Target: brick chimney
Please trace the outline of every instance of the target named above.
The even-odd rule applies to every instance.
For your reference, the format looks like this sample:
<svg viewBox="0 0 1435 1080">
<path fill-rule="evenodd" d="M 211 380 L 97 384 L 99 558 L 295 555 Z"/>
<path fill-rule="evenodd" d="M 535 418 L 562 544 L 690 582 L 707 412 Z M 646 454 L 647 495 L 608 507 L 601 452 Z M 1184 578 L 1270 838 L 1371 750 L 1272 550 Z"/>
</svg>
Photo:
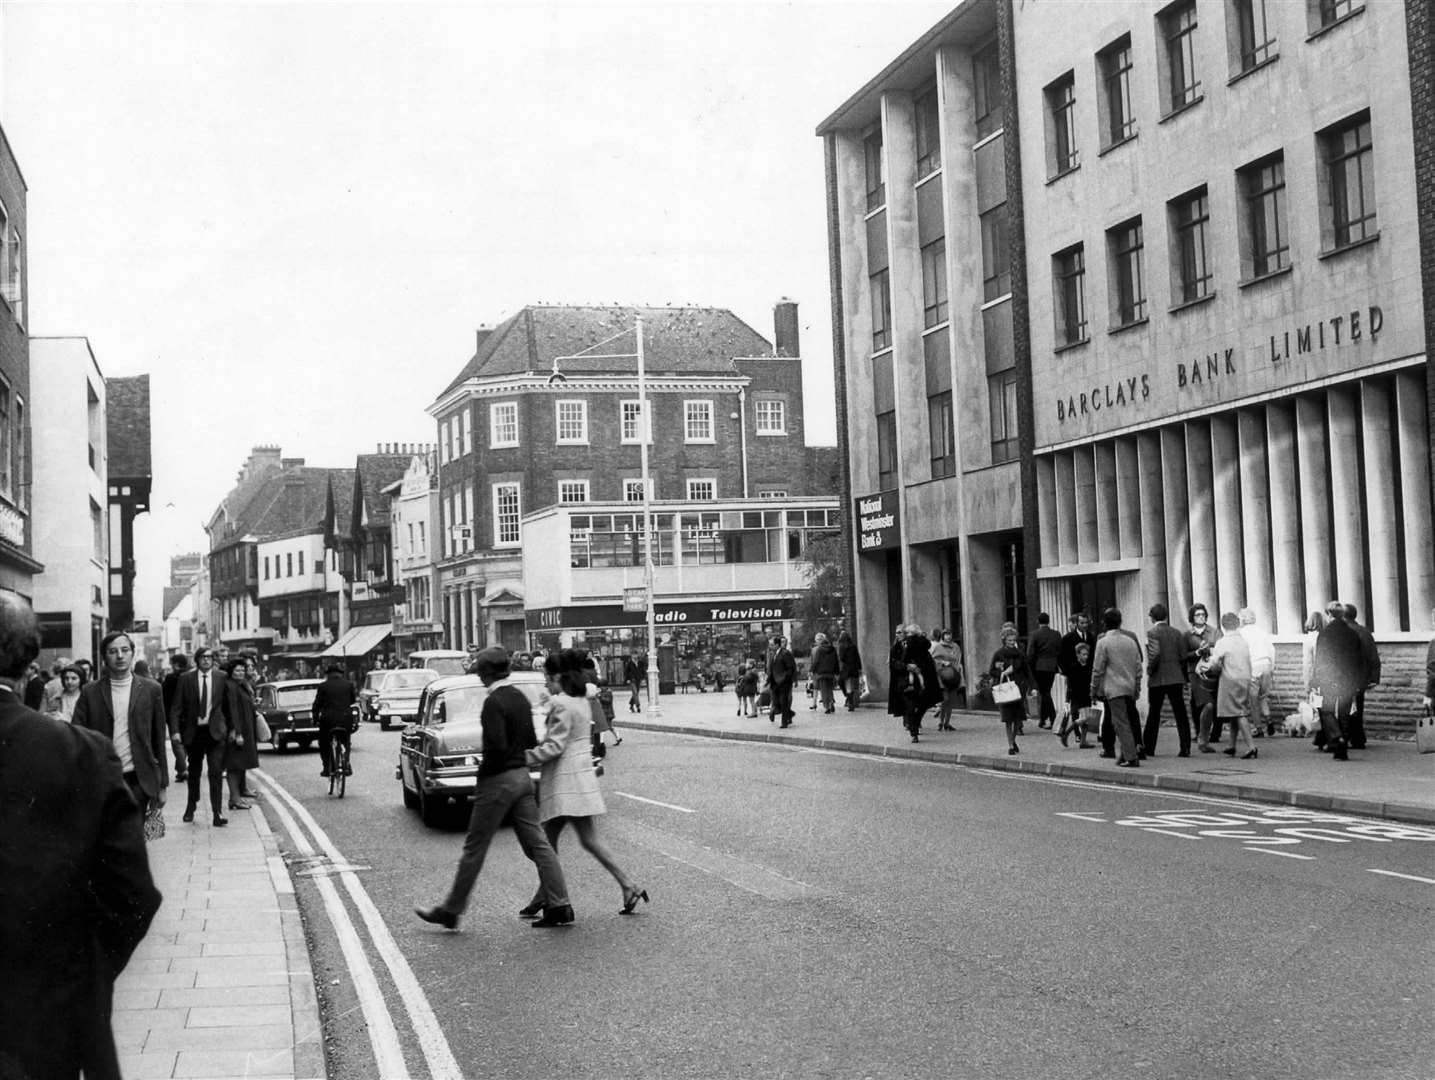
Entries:
<svg viewBox="0 0 1435 1080">
<path fill-rule="evenodd" d="M 797 301 L 782 297 L 776 304 L 774 309 L 775 345 L 775 355 L 782 357 L 800 357 L 798 307 Z"/>
</svg>

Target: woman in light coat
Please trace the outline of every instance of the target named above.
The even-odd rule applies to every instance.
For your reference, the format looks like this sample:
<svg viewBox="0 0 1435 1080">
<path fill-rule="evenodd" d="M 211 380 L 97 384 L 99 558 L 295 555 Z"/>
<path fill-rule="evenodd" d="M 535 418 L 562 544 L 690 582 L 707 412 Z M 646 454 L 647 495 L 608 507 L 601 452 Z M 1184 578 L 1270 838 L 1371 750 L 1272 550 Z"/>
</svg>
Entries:
<svg viewBox="0 0 1435 1080">
<path fill-rule="evenodd" d="M 942 695 L 937 714 L 938 730 L 954 730 L 950 722 L 952 710 L 959 704 L 958 700 L 964 689 L 964 675 L 961 647 L 955 643 L 950 629 L 939 629 L 934 635 L 939 640 L 932 646 L 931 655 L 935 666 Z"/>
<path fill-rule="evenodd" d="M 597 781 L 591 752 L 592 706 L 588 698 L 589 684 L 584 675 L 585 656 L 574 650 L 564 649 L 546 656 L 544 666 L 550 693 L 547 727 L 543 742 L 526 752 L 527 765 L 540 768 L 539 816 L 551 846 L 556 850 L 563 827 L 571 822 L 583 848 L 611 873 L 622 889 L 622 914 L 632 914 L 639 900 L 648 902 L 648 893 L 631 882 L 596 833 L 596 817 L 607 811 Z M 542 890 L 519 915 L 534 918 L 543 912 Z"/>
</svg>

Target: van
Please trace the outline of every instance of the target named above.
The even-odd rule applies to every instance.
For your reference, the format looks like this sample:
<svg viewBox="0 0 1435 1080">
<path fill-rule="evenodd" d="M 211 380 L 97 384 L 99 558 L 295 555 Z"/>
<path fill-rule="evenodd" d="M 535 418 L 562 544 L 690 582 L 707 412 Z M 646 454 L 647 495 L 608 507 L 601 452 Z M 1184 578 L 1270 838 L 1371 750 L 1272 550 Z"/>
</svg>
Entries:
<svg viewBox="0 0 1435 1080">
<path fill-rule="evenodd" d="M 410 667 L 420 667 L 433 670 L 444 676 L 465 674 L 469 661 L 469 654 L 464 651 L 435 649 L 415 651 L 409 654 L 404 661 Z"/>
</svg>

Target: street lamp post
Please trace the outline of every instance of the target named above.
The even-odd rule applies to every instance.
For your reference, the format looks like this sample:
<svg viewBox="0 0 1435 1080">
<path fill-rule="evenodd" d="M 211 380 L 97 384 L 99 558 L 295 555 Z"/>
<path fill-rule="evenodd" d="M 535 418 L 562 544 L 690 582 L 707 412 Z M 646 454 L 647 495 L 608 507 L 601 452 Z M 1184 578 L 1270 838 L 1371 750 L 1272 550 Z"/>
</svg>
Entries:
<svg viewBox="0 0 1435 1080">
<path fill-rule="evenodd" d="M 648 399 L 644 349 L 643 317 L 639 314 L 635 319 L 636 352 L 632 354 L 596 354 L 586 351 L 570 356 L 554 356 L 549 386 L 563 384 L 568 381 L 559 368 L 559 361 L 583 358 L 606 359 L 636 359 L 640 418 L 639 442 L 644 534 L 644 577 L 648 691 L 648 714 L 655 717 L 661 715 L 660 694 L 657 666 L 655 605 L 655 564 L 653 554 L 654 525 L 653 521 L 648 448 L 652 429 Z"/>
</svg>

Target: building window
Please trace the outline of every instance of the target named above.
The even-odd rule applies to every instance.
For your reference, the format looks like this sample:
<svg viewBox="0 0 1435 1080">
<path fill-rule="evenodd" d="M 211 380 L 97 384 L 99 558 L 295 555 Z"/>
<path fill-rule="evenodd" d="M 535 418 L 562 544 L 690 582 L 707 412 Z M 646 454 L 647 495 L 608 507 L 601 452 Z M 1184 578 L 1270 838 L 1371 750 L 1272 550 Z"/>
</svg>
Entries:
<svg viewBox="0 0 1435 1080">
<path fill-rule="evenodd" d="M 1103 147 L 1109 147 L 1132 137 L 1137 133 L 1131 94 L 1132 56 L 1130 35 L 1126 34 L 1098 54 L 1098 65 L 1104 102 L 1102 132 Z"/>
<path fill-rule="evenodd" d="M 29 470 L 29 430 L 27 425 L 24 400 L 17 396 L 15 408 L 14 452 L 12 469 L 15 479 L 15 488 L 14 503 L 21 509 L 26 509 L 29 504 L 30 481 Z"/>
<path fill-rule="evenodd" d="M 1329 26 L 1351 14 L 1364 8 L 1364 3 L 1357 3 L 1353 0 L 1317 0 L 1316 7 L 1316 13 L 1318 20 L 1317 29 Z"/>
<path fill-rule="evenodd" d="M 494 517 L 494 546 L 517 546 L 521 539 L 521 514 L 520 487 L 518 483 L 502 483 L 493 485 Z"/>
<path fill-rule="evenodd" d="M 586 400 L 558 400 L 555 405 L 556 413 L 557 444 L 577 444 L 586 445 L 588 441 L 587 404 Z"/>
<path fill-rule="evenodd" d="M 297 571 L 300 576 L 304 576 L 304 553 L 300 550 L 297 554 Z"/>
<path fill-rule="evenodd" d="M 989 210 L 980 216 L 984 285 L 983 296 L 984 302 L 993 300 L 1011 293 L 1011 261 L 1009 249 L 1006 205 L 1002 204 Z"/>
<path fill-rule="evenodd" d="M 1075 132 L 1075 117 L 1074 72 L 1068 72 L 1045 88 L 1048 155 L 1048 173 L 1053 178 L 1075 169 L 1079 163 Z"/>
<path fill-rule="evenodd" d="M 978 139 L 984 138 L 1004 126 L 1004 114 L 1000 83 L 1000 69 L 998 44 L 994 41 L 978 51 L 973 58 L 973 87 L 975 119 Z"/>
<path fill-rule="evenodd" d="M 620 437 L 623 444 L 639 444 L 643 429 L 642 402 L 638 399 L 631 399 L 620 402 Z M 650 446 L 654 437 L 650 426 L 646 436 Z"/>
<path fill-rule="evenodd" d="M 889 282 L 889 271 L 885 269 L 871 276 L 870 283 L 872 307 L 873 351 L 878 352 L 891 347 L 891 304 Z"/>
<path fill-rule="evenodd" d="M 464 503 L 463 520 L 466 527 L 463 536 L 463 547 L 465 551 L 471 551 L 475 548 L 474 523 L 475 519 L 474 510 L 474 492 L 472 488 L 465 488 L 463 495 Z"/>
<path fill-rule="evenodd" d="M 698 479 L 688 479 L 686 483 L 686 496 L 689 501 L 712 501 L 716 499 L 716 483 L 714 478 L 700 478 Z"/>
<path fill-rule="evenodd" d="M 1107 231 L 1107 246 L 1112 288 L 1113 308 L 1111 313 L 1113 326 L 1119 328 L 1144 320 L 1147 314 L 1144 286 L 1144 248 L 1142 222 L 1139 217 Z"/>
<path fill-rule="evenodd" d="M 266 555 L 263 559 L 263 577 L 266 581 L 270 579 L 270 557 Z"/>
<path fill-rule="evenodd" d="M 993 464 L 1015 460 L 1018 453 L 1016 383 L 1015 370 L 1008 370 L 988 377 L 992 456 Z"/>
<path fill-rule="evenodd" d="M 21 234 L 7 216 L 4 224 L 0 226 L 0 240 L 3 244 L 3 264 L 0 268 L 0 295 L 9 304 L 16 322 L 23 326 L 25 321 L 23 289 L 23 240 Z"/>
<path fill-rule="evenodd" d="M 757 493 L 757 498 L 762 499 L 785 499 L 789 496 L 787 489 L 765 488 L 760 488 Z"/>
<path fill-rule="evenodd" d="M 1237 34 L 1238 68 L 1241 73 L 1251 70 L 1275 56 L 1275 39 L 1270 29 L 1266 13 L 1266 0 L 1234 0 L 1234 11 Z"/>
<path fill-rule="evenodd" d="M 890 410 L 877 415 L 876 420 L 878 474 L 878 490 L 887 490 L 897 487 L 897 437 L 895 411 Z"/>
<path fill-rule="evenodd" d="M 1085 308 L 1084 285 L 1084 245 L 1077 245 L 1053 256 L 1053 273 L 1055 285 L 1056 340 L 1058 347 L 1072 345 L 1086 340 L 1088 328 Z"/>
<path fill-rule="evenodd" d="M 624 478 L 623 483 L 623 502 L 642 502 L 644 498 L 643 489 L 643 483 L 641 478 Z M 650 476 L 648 486 L 650 492 L 655 492 L 654 480 Z"/>
<path fill-rule="evenodd" d="M 441 464 L 445 464 L 449 462 L 450 458 L 449 451 L 449 422 L 446 420 L 439 423 L 439 446 L 440 460 Z"/>
<path fill-rule="evenodd" d="M 92 497 L 89 502 L 92 530 L 92 556 L 97 562 L 106 562 L 106 531 L 103 511 Z"/>
<path fill-rule="evenodd" d="M 1337 249 L 1374 237 L 1377 233 L 1374 169 L 1370 119 L 1367 112 L 1320 133 L 1319 140 L 1324 167 L 1322 178 L 1322 204 L 1328 208 L 1322 227 L 1323 247 L 1327 250 Z"/>
<path fill-rule="evenodd" d="M 1209 221 L 1209 208 L 1207 192 L 1204 186 L 1198 190 L 1168 204 L 1172 243 L 1173 302 L 1178 304 L 1191 302 L 1210 295 L 1213 276 L 1207 245 L 1207 233 Z"/>
<path fill-rule="evenodd" d="M 924 318 L 924 326 L 929 328 L 947 321 L 949 304 L 945 242 L 943 237 L 921 248 Z"/>
<path fill-rule="evenodd" d="M 462 453 L 466 455 L 472 453 L 472 437 L 470 408 L 466 405 L 457 419 L 461 427 L 461 443 Z"/>
<path fill-rule="evenodd" d="M 1195 55 L 1195 35 L 1197 20 L 1195 0 L 1185 0 L 1163 11 L 1159 18 L 1160 26 L 1165 48 L 1163 73 L 1166 81 L 1168 112 L 1175 112 L 1199 99 L 1201 84 L 1196 72 Z"/>
<path fill-rule="evenodd" d="M 686 400 L 684 404 L 684 434 L 686 443 L 715 443 L 713 421 L 713 404 L 711 400 Z"/>
<path fill-rule="evenodd" d="M 955 472 L 955 451 L 952 394 L 950 389 L 928 397 L 928 411 L 931 475 L 934 479 L 952 476 Z"/>
<path fill-rule="evenodd" d="M 755 402 L 756 434 L 760 436 L 781 436 L 787 434 L 785 400 L 769 398 L 759 398 Z"/>
<path fill-rule="evenodd" d="M 490 404 L 490 448 L 515 447 L 519 445 L 517 402 L 505 402 Z"/>
<path fill-rule="evenodd" d="M 1281 270 L 1289 266 L 1289 241 L 1286 222 L 1284 170 L 1283 155 L 1278 155 L 1246 167 L 1239 172 L 1239 183 L 1245 207 L 1244 223 L 1245 229 L 1246 255 L 1243 259 L 1244 276 L 1248 279 L 1258 278 Z"/>
<path fill-rule="evenodd" d="M 938 100 L 936 88 L 935 87 L 916 99 L 915 108 L 916 175 L 919 180 L 939 169 L 941 165 Z"/>
<path fill-rule="evenodd" d="M 869 134 L 864 141 L 864 152 L 866 195 L 866 205 L 869 212 L 885 205 L 884 161 L 883 138 L 879 128 Z"/>
<path fill-rule="evenodd" d="M 286 570 L 285 575 L 287 577 L 294 577 L 293 553 L 291 552 L 285 555 Z"/>
<path fill-rule="evenodd" d="M 589 480 L 584 479 L 580 480 L 560 480 L 558 486 L 558 502 L 563 503 L 587 503 L 589 499 Z"/>
<path fill-rule="evenodd" d="M 456 414 L 450 420 L 450 455 L 452 460 L 457 460 L 461 454 L 461 414 Z"/>
</svg>

